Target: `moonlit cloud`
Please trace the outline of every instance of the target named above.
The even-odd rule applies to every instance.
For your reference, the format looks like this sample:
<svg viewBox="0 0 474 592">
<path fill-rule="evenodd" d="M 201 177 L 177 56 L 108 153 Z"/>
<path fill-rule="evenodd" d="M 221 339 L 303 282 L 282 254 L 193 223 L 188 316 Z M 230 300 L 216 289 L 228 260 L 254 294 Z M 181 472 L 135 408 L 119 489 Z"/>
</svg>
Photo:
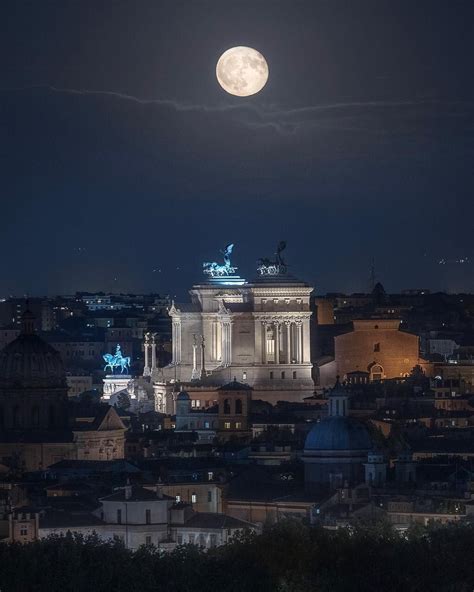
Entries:
<svg viewBox="0 0 474 592">
<path fill-rule="evenodd" d="M 474 101 L 453 101 L 432 99 L 394 100 L 343 101 L 290 108 L 251 102 L 239 104 L 219 104 L 213 105 L 197 104 L 173 99 L 151 98 L 142 98 L 125 93 L 114 91 L 66 88 L 43 84 L 23 87 L 2 89 L 2 92 L 24 92 L 42 89 L 57 94 L 99 97 L 132 103 L 138 106 L 153 106 L 185 113 L 189 112 L 206 114 L 219 113 L 230 115 L 233 120 L 248 128 L 273 130 L 280 135 L 293 135 L 300 132 L 307 133 L 316 130 L 333 130 L 346 132 L 384 134 L 396 131 L 406 132 L 411 130 L 405 125 L 400 128 L 400 124 L 409 121 L 412 128 L 418 127 L 420 120 L 416 121 L 413 116 L 418 114 L 422 120 L 430 116 L 443 117 L 456 117 L 462 120 L 474 118 Z M 393 117 L 392 125 L 380 124 L 381 117 L 389 120 Z"/>
</svg>

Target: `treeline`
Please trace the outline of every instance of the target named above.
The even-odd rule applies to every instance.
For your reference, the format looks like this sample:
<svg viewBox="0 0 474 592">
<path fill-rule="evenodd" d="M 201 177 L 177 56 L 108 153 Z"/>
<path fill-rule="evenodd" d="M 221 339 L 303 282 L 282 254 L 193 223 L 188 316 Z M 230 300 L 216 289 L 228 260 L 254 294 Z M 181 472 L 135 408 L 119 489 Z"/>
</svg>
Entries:
<svg viewBox="0 0 474 592">
<path fill-rule="evenodd" d="M 94 537 L 55 537 L 27 544 L 0 544 L 0 592 L 199 592 L 358 592 L 471 592 L 474 588 L 474 525 L 435 527 L 411 530 L 404 534 L 398 534 L 386 526 L 361 527 L 351 530 L 329 531 L 288 522 L 266 529 L 262 535 L 245 535 L 225 546 L 206 553 L 193 546 L 184 546 L 169 554 L 163 554 L 153 547 L 142 548 L 135 552 L 128 551 L 118 542 L 103 543 Z"/>
</svg>

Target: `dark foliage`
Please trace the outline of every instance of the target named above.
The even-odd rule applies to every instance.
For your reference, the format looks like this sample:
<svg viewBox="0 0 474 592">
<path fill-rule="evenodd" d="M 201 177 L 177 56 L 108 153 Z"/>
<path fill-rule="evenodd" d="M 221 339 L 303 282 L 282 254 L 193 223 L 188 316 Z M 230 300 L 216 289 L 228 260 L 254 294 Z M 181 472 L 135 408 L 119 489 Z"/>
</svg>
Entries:
<svg viewBox="0 0 474 592">
<path fill-rule="evenodd" d="M 471 556 L 474 545 L 474 525 L 415 528 L 401 536 L 383 524 L 351 530 L 328 531 L 318 528 L 308 528 L 298 523 L 286 522 L 268 529 L 260 536 L 244 535 L 225 546 L 206 553 L 193 546 L 184 546 L 169 554 L 163 554 L 153 547 L 144 547 L 133 553 L 118 543 L 102 543 L 95 537 L 54 537 L 24 545 L 16 544 L 0 544 L 0 589 L 4 592 L 107 592 L 111 591 L 170 592 L 245 592 L 249 591 L 268 592 L 382 592 L 471 592 L 474 585 L 474 567 Z"/>
</svg>

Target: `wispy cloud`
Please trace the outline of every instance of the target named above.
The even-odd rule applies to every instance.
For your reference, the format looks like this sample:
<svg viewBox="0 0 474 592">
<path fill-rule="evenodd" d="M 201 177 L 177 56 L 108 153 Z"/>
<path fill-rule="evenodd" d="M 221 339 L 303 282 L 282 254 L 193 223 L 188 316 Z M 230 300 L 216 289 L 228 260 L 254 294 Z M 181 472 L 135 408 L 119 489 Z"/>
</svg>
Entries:
<svg viewBox="0 0 474 592">
<path fill-rule="evenodd" d="M 142 98 L 125 93 L 114 91 L 66 88 L 43 84 L 21 87 L 0 89 L 0 92 L 16 92 L 42 90 L 58 94 L 108 98 L 131 103 L 141 106 L 154 106 L 171 109 L 177 112 L 216 113 L 229 113 L 233 119 L 250 128 L 265 128 L 272 129 L 279 134 L 290 135 L 316 129 L 324 130 L 329 129 L 353 132 L 368 132 L 382 134 L 391 130 L 380 125 L 380 118 L 395 116 L 402 120 L 422 110 L 464 117 L 474 117 L 474 101 L 454 101 L 425 98 L 409 100 L 390 100 L 342 101 L 291 108 L 252 102 L 208 105 L 192 103 L 173 99 L 151 98 Z"/>
</svg>

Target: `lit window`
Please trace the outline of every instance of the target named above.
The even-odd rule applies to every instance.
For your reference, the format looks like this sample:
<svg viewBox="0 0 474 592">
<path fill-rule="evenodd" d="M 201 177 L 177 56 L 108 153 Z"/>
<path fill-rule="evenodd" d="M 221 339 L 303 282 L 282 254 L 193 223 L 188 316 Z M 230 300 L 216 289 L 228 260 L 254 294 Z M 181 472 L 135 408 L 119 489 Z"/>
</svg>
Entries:
<svg viewBox="0 0 474 592">
<path fill-rule="evenodd" d="M 236 422 L 235 427 L 237 429 L 241 429 L 242 427 L 242 423 L 240 422 Z"/>
<path fill-rule="evenodd" d="M 231 423 L 229 422 L 225 422 L 224 426 L 226 430 L 227 429 L 230 429 L 231 427 Z"/>
<path fill-rule="evenodd" d="M 242 377 L 243 380 L 246 380 L 247 378 L 247 372 L 243 372 Z"/>
<path fill-rule="evenodd" d="M 213 473 L 214 472 L 210 471 L 208 473 L 208 479 L 209 481 L 213 479 Z"/>
<path fill-rule="evenodd" d="M 181 500 L 181 496 L 180 495 L 176 495 L 176 501 L 178 504 Z"/>
<path fill-rule="evenodd" d="M 196 503 L 197 501 L 197 497 L 196 493 L 192 493 L 191 497 L 191 501 L 192 503 Z"/>
</svg>

